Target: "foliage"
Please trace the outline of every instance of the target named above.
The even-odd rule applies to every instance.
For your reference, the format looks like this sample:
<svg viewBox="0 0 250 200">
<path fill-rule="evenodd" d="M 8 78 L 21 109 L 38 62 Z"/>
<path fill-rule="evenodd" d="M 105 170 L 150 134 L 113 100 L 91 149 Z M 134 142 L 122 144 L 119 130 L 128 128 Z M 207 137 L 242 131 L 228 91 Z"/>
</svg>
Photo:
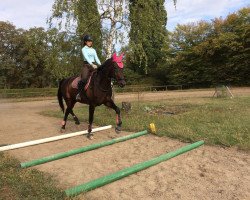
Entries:
<svg viewBox="0 0 250 200">
<path fill-rule="evenodd" d="M 46 31 L 42 28 L 32 28 L 28 30 L 16 29 L 16 27 L 8 22 L 0 22 L 1 29 L 0 30 L 0 34 L 2 39 L 0 42 L 0 88 L 13 88 L 36 87 L 45 87 L 56 86 L 58 80 L 67 76 L 78 74 L 81 66 L 79 56 L 79 52 L 75 52 L 70 43 L 65 32 L 60 32 L 56 29 L 51 29 Z"/>
<path fill-rule="evenodd" d="M 50 82 L 49 78 L 49 73 L 45 68 L 46 64 L 46 60 L 43 58 L 46 58 L 48 52 L 47 49 L 47 34 L 43 28 L 31 28 L 30 30 L 23 32 L 25 33 L 21 36 L 24 37 L 24 42 L 18 54 L 20 57 L 20 76 L 22 73 L 22 79 L 18 79 L 21 81 L 17 84 L 20 85 L 25 85 L 31 87 L 43 87 L 49 82 Z"/>
<path fill-rule="evenodd" d="M 127 31 L 129 27 L 129 23 L 127 18 L 129 14 L 128 5 L 128 0 L 97 0 L 99 12 L 103 14 L 101 14 L 102 25 L 103 23 L 102 30 L 102 37 L 104 54 L 106 59 L 110 58 L 113 52 L 115 51 L 114 48 L 116 44 L 120 45 L 124 45 L 125 36 Z"/>
<path fill-rule="evenodd" d="M 19 75 L 21 71 L 20 69 L 21 65 L 20 61 L 21 59 L 19 52 L 21 49 L 23 42 L 24 38 L 20 35 L 22 34 L 24 30 L 20 29 L 16 29 L 14 25 L 0 21 L 0 39 L 1 37 L 0 44 L 0 87 L 11 87 L 14 83 L 19 81 Z"/>
<path fill-rule="evenodd" d="M 151 74 L 152 71 L 155 70 L 160 63 L 164 54 L 163 53 L 162 48 L 167 45 L 166 40 L 167 32 L 165 27 L 167 20 L 167 14 L 165 9 L 163 0 L 152 0 L 148 1 L 142 0 L 131 0 L 129 5 L 130 13 L 129 19 L 131 24 L 131 29 L 129 34 L 130 40 L 130 50 L 128 54 L 130 60 L 131 66 L 135 71 L 146 74 Z"/>
<path fill-rule="evenodd" d="M 50 21 L 53 26 L 57 19 L 59 29 L 50 27 L 49 31 L 39 27 L 31 28 L 29 30 L 17 29 L 12 23 L 0 21 L 0 88 L 54 87 L 56 87 L 60 79 L 74 75 L 78 75 L 82 65 L 81 45 L 80 40 L 82 33 L 90 33 L 94 38 L 94 45 L 100 57 L 102 51 L 107 57 L 112 51 L 117 38 L 120 42 L 127 33 L 121 33 L 128 30 L 129 22 L 131 26 L 129 34 L 130 41 L 128 45 L 121 48 L 126 53 L 124 73 L 128 84 L 138 84 L 167 85 L 172 84 L 183 85 L 187 88 L 194 87 L 210 87 L 216 85 L 250 85 L 249 75 L 250 71 L 250 28 L 249 19 L 250 7 L 243 8 L 237 12 L 229 15 L 224 19 L 219 18 L 209 21 L 202 21 L 180 25 L 171 33 L 167 31 L 165 27 L 167 18 L 163 0 L 152 1 L 136 0 L 131 1 L 123 0 L 116 1 L 110 0 L 103 0 L 93 1 L 86 0 L 74 1 L 55 0 Z M 103 25 L 108 19 L 114 22 L 113 26 L 107 27 Z M 101 6 L 103 14 L 97 13 Z M 62 28 L 62 22 L 67 23 Z M 130 14 L 128 18 L 128 7 Z M 70 29 L 69 24 L 74 28 Z"/>
<path fill-rule="evenodd" d="M 81 49 L 83 45 L 81 42 L 84 35 L 88 34 L 92 37 L 94 41 L 94 45 L 98 55 L 101 55 L 102 49 L 102 40 L 101 27 L 100 16 L 98 12 L 97 5 L 96 1 L 88 0 L 75 0 L 71 1 L 59 0 L 55 0 L 53 5 L 52 14 L 49 20 L 50 27 L 55 26 L 60 30 L 64 29 L 67 36 L 67 40 L 70 44 L 71 48 L 71 53 L 78 57 L 77 62 L 72 63 L 79 66 L 81 62 L 80 63 L 79 57 L 82 57 L 81 53 Z M 74 61 L 74 57 L 70 57 L 70 60 Z"/>
<path fill-rule="evenodd" d="M 105 58 L 110 58 L 114 50 L 114 45 L 117 41 L 122 42 L 124 38 L 124 30 L 128 25 L 127 17 L 128 13 L 127 5 L 126 0 L 100 0 L 94 1 L 90 0 L 70 1 L 59 0 L 55 0 L 53 7 L 53 13 L 50 19 L 50 24 L 52 25 L 53 19 L 59 19 L 59 30 L 62 26 L 63 19 L 65 20 L 65 24 L 64 28 L 66 29 L 67 33 L 74 34 L 79 36 L 83 34 L 90 34 L 94 39 L 94 44 L 97 51 L 98 55 L 104 54 Z"/>
<path fill-rule="evenodd" d="M 81 65 L 81 60 L 80 51 L 79 51 L 73 46 L 72 41 L 75 39 L 69 37 L 66 32 L 60 32 L 58 29 L 54 28 L 53 29 L 49 29 L 47 32 L 48 36 L 48 42 L 47 40 L 48 48 L 48 53 L 46 57 L 45 58 L 47 62 L 46 63 L 46 70 L 50 72 L 52 79 L 51 86 L 56 86 L 58 81 L 66 77 L 79 74 L 80 69 L 82 64 Z"/>
<path fill-rule="evenodd" d="M 172 53 L 172 62 L 170 65 L 171 72 L 170 81 L 177 84 L 186 84 L 196 86 L 208 86 L 222 84 L 249 85 L 250 81 L 247 77 L 250 73 L 249 69 L 250 61 L 250 43 L 249 39 L 250 29 L 249 18 L 250 8 L 243 8 L 237 13 L 230 14 L 226 19 L 217 18 L 211 22 L 207 22 L 201 21 L 197 23 L 190 23 L 186 25 L 178 25 L 174 32 L 171 35 Z"/>
</svg>

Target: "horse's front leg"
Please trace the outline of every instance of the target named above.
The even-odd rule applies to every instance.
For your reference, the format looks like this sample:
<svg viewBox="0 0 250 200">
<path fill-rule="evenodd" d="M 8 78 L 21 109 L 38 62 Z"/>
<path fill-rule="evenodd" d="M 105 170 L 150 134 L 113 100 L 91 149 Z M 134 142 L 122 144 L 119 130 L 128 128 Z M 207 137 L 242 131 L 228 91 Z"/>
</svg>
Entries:
<svg viewBox="0 0 250 200">
<path fill-rule="evenodd" d="M 120 110 L 118 106 L 117 107 L 113 101 L 112 99 L 111 101 L 110 101 L 104 104 L 107 105 L 105 106 L 112 108 L 114 111 L 115 109 L 116 115 L 116 127 L 115 129 L 116 133 L 120 133 L 121 131 L 122 120 L 121 119 Z"/>
<path fill-rule="evenodd" d="M 89 139 L 93 139 L 93 134 L 90 132 L 92 132 L 92 128 L 93 120 L 94 116 L 95 106 L 91 105 L 89 105 L 89 119 L 88 132 L 87 136 Z"/>
</svg>

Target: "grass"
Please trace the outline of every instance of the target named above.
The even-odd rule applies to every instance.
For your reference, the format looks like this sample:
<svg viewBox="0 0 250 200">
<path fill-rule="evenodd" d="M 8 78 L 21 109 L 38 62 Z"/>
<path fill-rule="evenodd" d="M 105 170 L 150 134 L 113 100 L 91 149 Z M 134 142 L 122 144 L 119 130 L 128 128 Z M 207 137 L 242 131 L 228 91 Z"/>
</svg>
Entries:
<svg viewBox="0 0 250 200">
<path fill-rule="evenodd" d="M 128 113 L 122 111 L 123 125 L 123 130 L 132 131 L 134 132 L 144 130 L 152 122 L 156 124 L 158 135 L 162 136 L 166 136 L 188 142 L 194 142 L 198 140 L 205 140 L 206 144 L 214 145 L 218 145 L 230 147 L 236 147 L 243 150 L 250 150 L 250 97 L 238 97 L 233 99 L 225 98 L 200 98 L 172 99 L 155 102 L 132 102 L 132 110 Z M 108 124 L 115 125 L 115 112 L 102 106 L 96 108 L 94 119 L 95 124 L 102 126 Z M 80 108 L 76 108 L 75 112 L 81 121 L 87 122 L 88 118 L 88 106 L 81 106 Z M 62 118 L 63 116 L 62 112 L 50 110 L 41 113 L 45 115 Z"/>
<path fill-rule="evenodd" d="M 34 169 L 21 169 L 19 166 L 19 161 L 15 159 L 4 153 L 0 153 L 0 200 L 13 199 L 17 200 L 21 200 L 47 199 L 45 200 L 53 199 L 53 200 L 57 199 L 59 200 L 66 199 L 64 192 L 56 187 L 56 184 L 52 177 L 49 175 Z"/>
<path fill-rule="evenodd" d="M 185 98 L 171 99 L 154 102 L 132 102 L 132 110 L 127 113 L 122 110 L 123 124 L 123 129 L 134 132 L 144 130 L 152 121 L 156 125 L 158 135 L 174 138 L 187 142 L 194 142 L 200 140 L 205 140 L 206 144 L 234 147 L 248 151 L 250 150 L 250 96 L 246 97 L 238 97 L 233 99 L 223 98 Z M 57 188 L 55 180 L 49 175 L 34 169 L 21 169 L 19 166 L 19 161 L 6 154 L 0 152 L 0 200 L 11 199 L 19 200 L 24 199 L 52 199 L 57 200 L 68 199 L 60 188 Z M 96 108 L 95 119 L 95 124 L 102 126 L 109 124 L 115 125 L 115 112 L 102 106 Z M 75 112 L 79 117 L 81 121 L 87 121 L 88 117 L 88 108 L 86 105 L 75 108 Z M 41 112 L 44 115 L 62 118 L 63 116 L 62 112 L 51 110 Z"/>
</svg>

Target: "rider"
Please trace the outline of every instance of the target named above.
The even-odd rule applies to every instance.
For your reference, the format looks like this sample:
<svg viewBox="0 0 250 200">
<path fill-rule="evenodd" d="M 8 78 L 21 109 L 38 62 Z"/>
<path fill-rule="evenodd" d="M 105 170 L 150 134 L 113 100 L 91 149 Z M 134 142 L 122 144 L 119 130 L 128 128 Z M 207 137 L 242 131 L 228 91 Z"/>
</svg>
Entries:
<svg viewBox="0 0 250 200">
<path fill-rule="evenodd" d="M 84 63 L 83 68 L 81 74 L 81 81 L 79 81 L 78 86 L 78 93 L 76 97 L 76 100 L 79 101 L 81 100 L 80 92 L 81 93 L 84 89 L 85 84 L 86 86 L 87 80 L 91 72 L 99 66 L 97 65 L 101 65 L 101 63 L 94 48 L 92 47 L 93 41 L 90 35 L 85 35 L 83 38 L 84 46 L 82 49 L 83 59 L 84 57 Z"/>
</svg>

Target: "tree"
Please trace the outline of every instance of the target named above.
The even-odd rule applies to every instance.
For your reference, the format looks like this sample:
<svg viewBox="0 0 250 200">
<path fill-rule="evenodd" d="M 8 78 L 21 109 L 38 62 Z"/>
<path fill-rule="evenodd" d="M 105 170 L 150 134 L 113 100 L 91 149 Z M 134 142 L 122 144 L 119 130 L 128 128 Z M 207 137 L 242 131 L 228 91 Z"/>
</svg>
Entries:
<svg viewBox="0 0 250 200">
<path fill-rule="evenodd" d="M 94 40 L 94 44 L 97 51 L 98 55 L 101 55 L 102 49 L 101 20 L 97 7 L 96 1 L 90 0 L 74 0 L 70 1 L 60 0 L 55 0 L 53 6 L 52 12 L 52 16 L 49 18 L 49 23 L 52 28 L 53 22 L 58 21 L 57 25 L 59 28 L 59 30 L 65 29 L 68 35 L 70 35 L 73 41 L 72 48 L 77 47 L 77 51 L 80 52 L 81 45 L 80 44 L 80 40 L 83 35 L 88 34 L 92 36 Z M 65 21 L 64 26 L 62 25 Z"/>
<path fill-rule="evenodd" d="M 25 31 L 21 29 L 16 29 L 16 27 L 12 24 L 8 22 L 6 22 L 0 21 L 0 39 L 1 37 L 0 44 L 0 87 L 3 88 L 3 87 L 10 88 L 14 86 L 18 86 L 21 64 L 21 58 L 19 52 L 24 42 L 24 38 L 22 37 L 22 33 Z"/>
<path fill-rule="evenodd" d="M 44 87 L 49 85 L 51 81 L 51 76 L 50 71 L 46 70 L 48 50 L 48 44 L 47 35 L 46 31 L 42 28 L 32 28 L 29 30 L 18 29 L 13 25 L 7 22 L 1 22 L 0 25 L 1 29 L 0 30 L 1 39 L 0 46 L 0 58 L 1 56 L 0 65 L 0 76 L 1 82 L 0 87 L 14 88 L 33 87 Z"/>
<path fill-rule="evenodd" d="M 163 0 L 130 0 L 129 8 L 130 12 L 129 18 L 131 25 L 131 29 L 129 34 L 130 42 L 129 41 L 130 49 L 129 56 L 132 67 L 135 71 L 146 74 L 150 73 L 159 65 L 161 60 L 163 56 L 163 47 L 167 45 L 167 29 L 166 31 L 167 14 L 165 9 Z"/>
<path fill-rule="evenodd" d="M 113 52 L 114 52 L 114 48 L 115 44 L 119 43 L 120 45 L 125 43 L 124 42 L 125 36 L 125 32 L 128 31 L 129 27 L 128 16 L 128 0 L 98 0 L 99 10 L 100 10 L 102 14 L 101 13 L 102 25 L 103 23 L 102 31 L 104 50 L 105 55 L 106 59 L 110 58 Z"/>
<path fill-rule="evenodd" d="M 200 54 L 198 46 L 203 42 L 207 40 L 208 37 L 210 37 L 212 29 L 212 26 L 209 22 L 202 21 L 195 23 L 189 23 L 185 25 L 177 25 L 177 26 L 174 32 L 170 34 L 172 51 L 172 55 L 174 56 L 174 60 L 172 60 L 172 65 L 170 68 L 171 78 L 172 84 L 188 84 L 188 85 L 192 84 L 201 85 L 205 83 L 207 84 L 207 81 L 212 81 L 206 77 L 207 72 L 207 68 L 202 56 Z"/>
<path fill-rule="evenodd" d="M 51 75 L 54 84 L 60 80 L 66 77 L 78 74 L 80 70 L 80 66 L 79 63 L 81 63 L 81 59 L 79 56 L 79 52 L 76 52 L 76 50 L 72 48 L 72 40 L 68 38 L 68 36 L 66 32 L 59 31 L 58 29 L 54 28 L 47 31 L 48 55 L 47 53 L 46 60 L 46 71 L 49 71 Z"/>
<path fill-rule="evenodd" d="M 249 26 L 249 18 L 250 8 L 244 8 L 236 13 L 232 13 L 225 18 L 227 19 L 217 18 L 209 22 L 201 21 L 197 23 L 192 23 L 185 25 L 178 25 L 174 32 L 171 34 L 172 50 L 173 59 L 170 67 L 171 71 L 171 82 L 177 84 L 187 84 L 196 87 L 200 86 L 205 87 L 213 85 L 223 84 L 250 85 L 249 78 L 250 71 L 248 66 L 250 65 L 249 36 L 250 31 Z"/>
<path fill-rule="evenodd" d="M 227 16 L 225 20 L 220 19 L 216 19 L 212 22 L 214 27 L 214 37 L 208 41 L 212 44 L 203 48 L 209 51 L 209 55 L 211 62 L 214 66 L 211 72 L 215 76 L 214 83 L 236 84 L 239 85 L 249 85 L 250 82 L 248 77 L 250 73 L 249 64 L 250 66 L 250 43 L 249 39 L 250 33 L 250 28 L 249 24 L 250 18 L 249 16 L 250 12 L 250 8 L 244 8 L 235 13 L 233 13 Z"/>
<path fill-rule="evenodd" d="M 97 51 L 98 55 L 104 54 L 105 58 L 110 58 L 114 50 L 114 45 L 118 42 L 123 44 L 124 38 L 124 30 L 128 30 L 128 13 L 127 0 L 99 0 L 95 1 L 91 0 L 77 0 L 69 1 L 59 0 L 55 0 L 53 7 L 53 13 L 49 21 L 51 26 L 55 18 L 59 20 L 58 26 L 61 30 L 63 21 L 66 17 L 65 23 L 63 27 L 66 29 L 67 33 L 76 34 L 79 36 L 83 33 L 86 34 L 90 34 L 94 39 L 94 44 Z"/>
<path fill-rule="evenodd" d="M 19 81 L 19 84 L 28 87 L 47 87 L 50 81 L 50 75 L 49 71 L 46 70 L 46 59 L 48 52 L 47 35 L 46 31 L 42 28 L 31 28 L 23 33 L 23 38 L 24 36 L 25 41 L 22 47 L 19 52 L 20 55 L 22 59 L 21 60 L 21 65 L 22 75 Z"/>
</svg>

